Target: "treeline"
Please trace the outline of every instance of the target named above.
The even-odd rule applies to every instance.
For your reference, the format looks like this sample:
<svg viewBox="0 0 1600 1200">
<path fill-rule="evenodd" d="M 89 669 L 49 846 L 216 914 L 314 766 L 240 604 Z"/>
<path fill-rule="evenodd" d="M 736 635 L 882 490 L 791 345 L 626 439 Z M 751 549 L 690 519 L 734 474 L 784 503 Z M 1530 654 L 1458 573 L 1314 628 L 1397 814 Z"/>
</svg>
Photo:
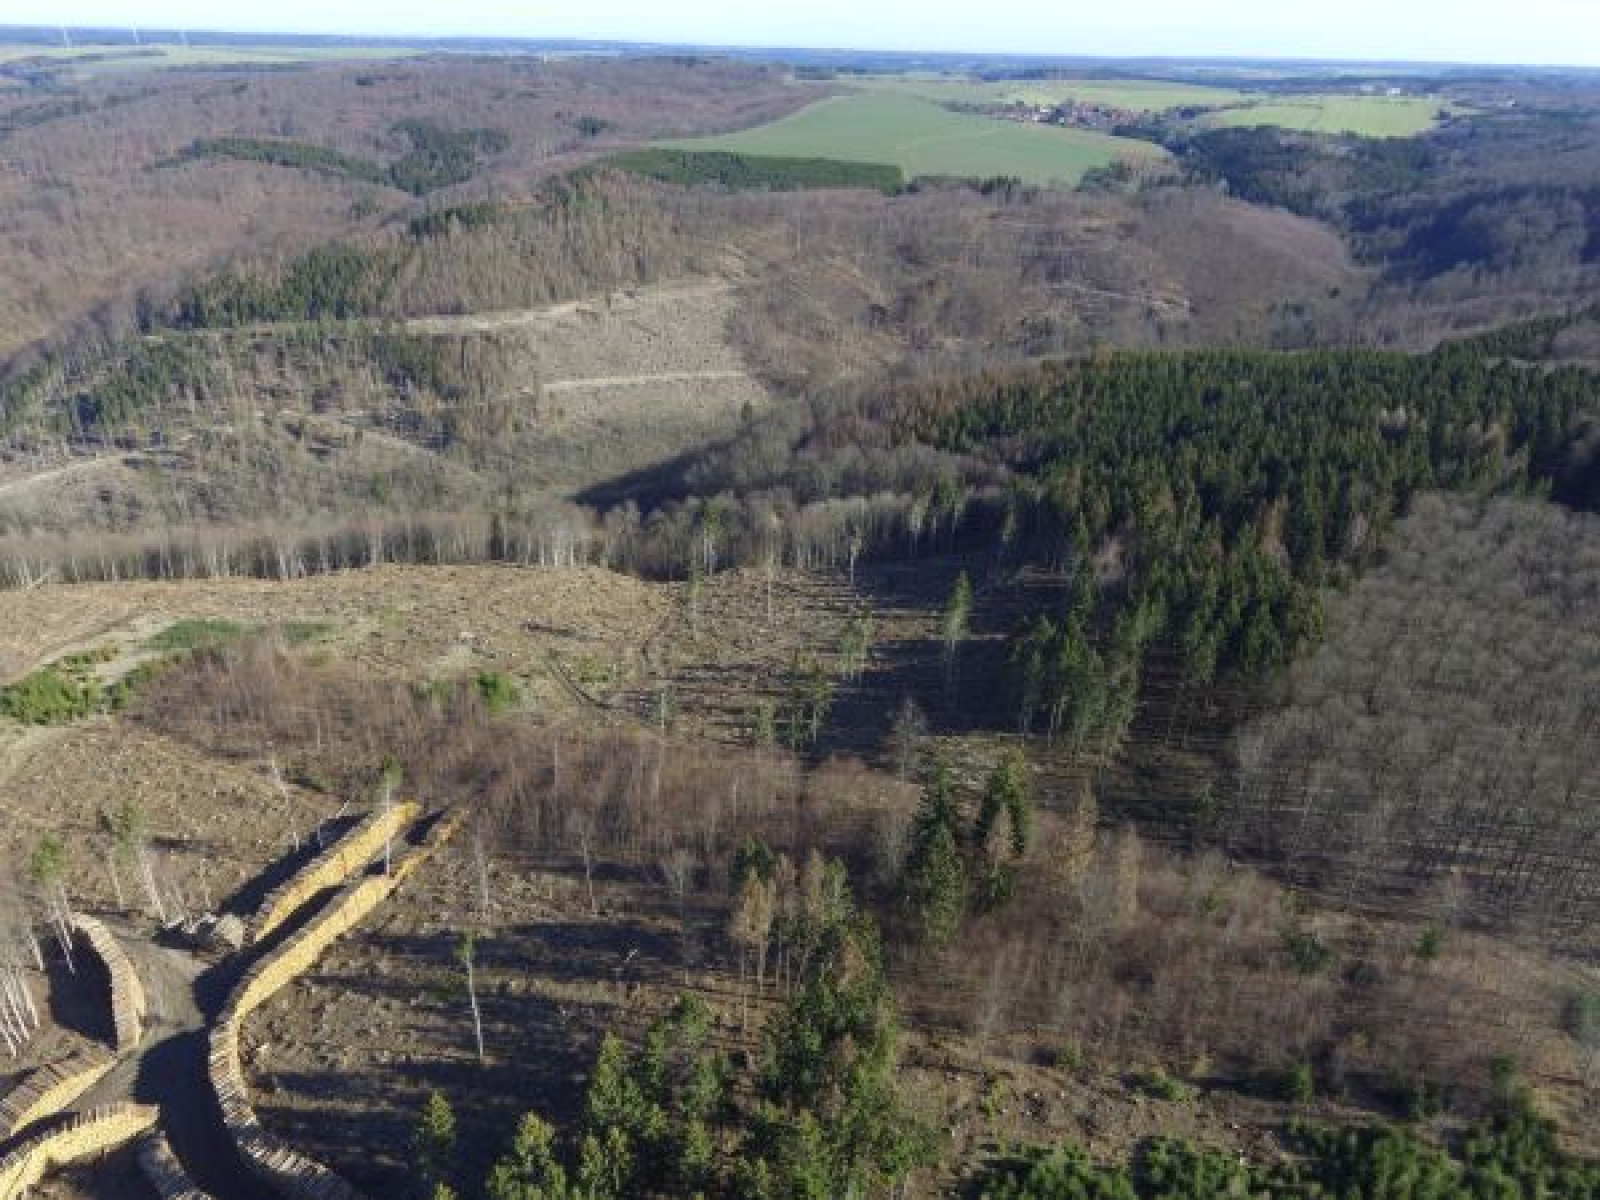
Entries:
<svg viewBox="0 0 1600 1200">
<path fill-rule="evenodd" d="M 866 188 L 893 195 L 905 185 L 903 171 L 896 165 L 861 163 L 810 157 L 756 156 L 729 152 L 644 149 L 615 154 L 605 160 L 607 165 L 660 181 L 688 186 L 710 184 L 730 189 L 790 190 L 814 188 Z"/>
<path fill-rule="evenodd" d="M 325 147 L 298 141 L 235 136 L 197 139 L 179 155 L 179 161 L 226 158 L 311 171 L 330 176 L 396 188 L 418 196 L 470 180 L 478 168 L 480 157 L 503 152 L 511 146 L 508 133 L 497 129 L 453 130 L 430 121 L 415 119 L 398 122 L 392 131 L 407 138 L 411 149 L 388 167 Z"/>
<path fill-rule="evenodd" d="M 0 538 L 0 588 L 32 587 L 45 583 L 80 583 L 143 579 L 160 580 L 246 578 L 289 580 L 336 571 L 393 564 L 450 565 L 489 563 L 554 568 L 607 563 L 627 534 L 616 522 L 598 523 L 581 510 L 555 503 L 545 510 L 491 515 L 420 513 L 404 516 L 378 514 L 313 525 L 197 525 L 169 530 L 164 535 L 107 533 L 74 538 L 67 547 L 59 536 Z"/>
<path fill-rule="evenodd" d="M 312 171 L 331 176 L 382 185 L 390 184 L 389 172 L 379 164 L 325 147 L 287 140 L 240 137 L 198 139 L 184 149 L 179 158 L 191 161 L 212 158 L 225 158 Z"/>
<path fill-rule="evenodd" d="M 1600 322 L 1600 303 L 1589 307 L 1525 320 L 1459 340 L 1459 344 L 1485 355 L 1532 361 L 1546 360 L 1557 354 L 1561 335 L 1584 324 Z"/>
</svg>

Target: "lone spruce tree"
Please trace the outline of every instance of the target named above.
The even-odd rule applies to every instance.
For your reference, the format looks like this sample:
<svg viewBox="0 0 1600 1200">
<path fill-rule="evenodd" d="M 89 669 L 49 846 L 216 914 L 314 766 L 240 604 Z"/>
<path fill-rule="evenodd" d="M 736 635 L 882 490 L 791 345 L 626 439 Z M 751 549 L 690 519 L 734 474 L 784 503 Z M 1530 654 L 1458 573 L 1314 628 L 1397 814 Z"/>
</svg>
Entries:
<svg viewBox="0 0 1600 1200">
<path fill-rule="evenodd" d="M 997 908 L 1009 901 L 1015 893 L 1016 863 L 1027 853 L 1032 829 L 1032 800 L 1026 764 L 1020 752 L 1013 750 L 1007 754 L 988 779 L 973 830 L 973 848 L 978 876 L 976 905 L 986 911 Z"/>
<path fill-rule="evenodd" d="M 941 762 L 927 786 L 913 825 L 904 873 L 904 898 L 908 915 L 923 942 L 936 946 L 946 944 L 958 930 L 966 909 L 967 879 L 959 844 L 958 821 L 948 770 Z"/>
<path fill-rule="evenodd" d="M 454 1197 L 455 1193 L 450 1181 L 454 1171 L 457 1142 L 456 1118 L 448 1100 L 436 1090 L 429 1095 L 413 1132 L 412 1154 L 419 1195 L 426 1200 L 444 1200 Z"/>
</svg>

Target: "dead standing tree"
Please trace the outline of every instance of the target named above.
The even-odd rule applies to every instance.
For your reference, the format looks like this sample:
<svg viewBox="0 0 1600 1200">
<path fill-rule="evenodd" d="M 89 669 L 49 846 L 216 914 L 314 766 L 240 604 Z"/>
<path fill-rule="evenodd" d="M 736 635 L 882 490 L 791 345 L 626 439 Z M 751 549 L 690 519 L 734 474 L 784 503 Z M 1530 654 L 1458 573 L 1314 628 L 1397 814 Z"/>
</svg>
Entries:
<svg viewBox="0 0 1600 1200">
<path fill-rule="evenodd" d="M 970 632 L 973 603 L 973 590 L 968 576 L 964 570 L 957 577 L 945 609 L 942 628 L 944 652 L 945 684 L 949 701 L 953 706 L 957 696 L 960 646 Z"/>
<path fill-rule="evenodd" d="M 662 875 L 675 895 L 678 907 L 680 940 L 680 956 L 684 986 L 689 986 L 689 926 L 687 912 L 687 892 L 694 879 L 699 864 L 691 852 L 680 846 L 671 851 L 661 863 Z"/>
<path fill-rule="evenodd" d="M 741 1030 L 747 1034 L 749 1026 L 749 974 L 752 951 L 755 959 L 755 981 L 758 992 L 763 990 L 767 954 L 774 917 L 775 897 L 773 881 L 763 879 L 758 872 L 752 870 L 745 873 L 729 915 L 728 938 L 739 951 Z"/>
<path fill-rule="evenodd" d="M 28 923 L 19 910 L 12 910 L 8 904 L 0 930 L 0 1038 L 12 1058 L 17 1058 L 40 1027 L 40 1017 L 25 973 L 30 963 L 37 969 L 42 961 L 37 942 Z"/>
<path fill-rule="evenodd" d="M 481 1066 L 487 1062 L 481 1013 L 476 986 L 476 935 L 470 933 L 463 935 L 456 949 L 456 960 L 463 967 L 474 1033 L 478 1061 Z"/>
<path fill-rule="evenodd" d="M 149 830 L 147 818 L 136 802 L 128 800 L 114 811 L 101 813 L 101 825 L 108 839 L 107 865 L 119 907 L 126 905 L 121 870 L 128 866 L 134 870 L 144 890 L 149 911 L 162 925 L 167 923 L 167 906 L 163 899 L 149 847 Z"/>
</svg>

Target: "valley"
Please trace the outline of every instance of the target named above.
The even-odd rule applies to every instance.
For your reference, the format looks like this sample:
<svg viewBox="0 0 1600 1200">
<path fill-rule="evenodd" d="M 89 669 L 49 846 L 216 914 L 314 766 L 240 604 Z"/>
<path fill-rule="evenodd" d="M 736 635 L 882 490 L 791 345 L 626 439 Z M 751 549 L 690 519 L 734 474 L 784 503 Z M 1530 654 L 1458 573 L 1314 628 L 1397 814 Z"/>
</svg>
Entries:
<svg viewBox="0 0 1600 1200">
<path fill-rule="evenodd" d="M 109 32 L 70 53 L 32 37 L 0 51 L 0 479 L 0 1186 L 47 1197 L 420 1196 L 427 1200 L 916 1197 L 1586 1200 L 1600 1190 L 1600 398 L 1594 294 L 1600 275 L 1600 88 L 1591 72 L 1214 62 L 931 61 L 815 52 L 204 38 L 131 47 Z"/>
</svg>

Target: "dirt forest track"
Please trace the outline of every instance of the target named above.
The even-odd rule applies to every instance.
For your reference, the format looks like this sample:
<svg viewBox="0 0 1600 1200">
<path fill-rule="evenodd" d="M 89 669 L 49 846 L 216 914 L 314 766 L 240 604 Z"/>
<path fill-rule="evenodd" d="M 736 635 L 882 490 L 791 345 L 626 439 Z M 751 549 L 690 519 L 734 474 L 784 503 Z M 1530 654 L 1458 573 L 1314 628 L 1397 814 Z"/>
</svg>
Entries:
<svg viewBox="0 0 1600 1200">
<path fill-rule="evenodd" d="M 112 928 L 120 946 L 128 954 L 143 985 L 148 1006 L 145 1036 L 139 1047 L 124 1055 L 93 1088 L 71 1104 L 72 1111 L 86 1112 L 132 1101 L 159 1109 L 161 1129 L 177 1159 L 198 1189 L 221 1200 L 270 1200 L 270 1196 L 239 1169 L 238 1157 L 225 1131 L 207 1080 L 205 1028 L 214 1020 L 240 969 L 231 959 L 215 967 L 188 950 L 151 941 L 147 931 L 119 921 Z M 130 1148 L 113 1155 L 109 1165 L 71 1168 L 39 1185 L 40 1196 L 149 1196 L 134 1167 L 134 1151 Z"/>
<path fill-rule="evenodd" d="M 735 289 L 733 282 L 716 280 L 682 282 L 628 290 L 609 296 L 569 301 L 529 308 L 455 315 L 442 315 L 414 318 L 405 322 L 406 331 L 429 335 L 483 333 L 515 328 L 560 329 L 574 319 L 593 319 L 603 313 L 644 322 L 663 308 L 681 313 L 691 306 L 731 296 Z"/>
<path fill-rule="evenodd" d="M 168 476 L 196 503 L 214 504 L 216 487 L 228 496 L 216 518 L 224 523 L 259 520 L 289 502 L 288 519 L 305 519 L 295 505 L 331 488 L 328 506 L 349 503 L 343 488 L 369 471 L 392 471 L 433 478 L 455 506 L 474 507 L 498 477 L 493 470 L 442 451 L 438 437 L 406 423 L 408 398 L 383 386 L 371 388 L 339 358 L 306 353 L 304 326 L 291 321 L 161 335 L 193 344 L 229 383 L 197 409 L 174 410 L 159 448 L 130 451 L 89 446 L 30 453 L 0 447 L 0 524 L 14 530 L 71 529 L 83 522 L 119 521 L 115 513 L 164 511 Z M 734 328 L 742 297 L 742 267 L 727 279 L 688 278 L 517 310 L 434 315 L 390 323 L 352 322 L 344 329 L 352 341 L 375 328 L 423 342 L 434 338 L 459 343 L 462 359 L 496 364 L 495 399 L 522 414 L 516 446 L 515 486 L 539 496 L 572 497 L 595 485 L 655 467 L 737 430 L 742 421 L 773 406 L 775 396 L 751 369 Z M 304 474 L 299 491 L 285 498 L 270 483 L 248 485 L 251 468 L 213 486 L 203 447 L 268 439 L 290 426 L 307 431 L 326 457 L 277 446 L 281 461 Z M 307 419 L 294 398 L 327 387 L 344 399 Z M 223 397 L 235 386 L 256 398 L 243 408 Z"/>
<path fill-rule="evenodd" d="M 704 382 L 724 382 L 750 379 L 748 372 L 733 370 L 708 370 L 702 371 L 667 372 L 654 374 L 605 376 L 583 379 L 553 381 L 544 385 L 545 393 L 571 392 L 592 389 L 638 387 L 661 383 Z"/>
<path fill-rule="evenodd" d="M 774 397 L 751 372 L 729 331 L 740 299 L 739 284 L 728 280 L 690 280 L 628 290 L 606 296 L 517 311 L 420 318 L 405 323 L 406 331 L 417 335 L 514 337 L 523 341 L 537 369 L 541 428 L 564 459 L 581 462 L 645 465 L 733 431 L 745 416 L 771 406 Z"/>
<path fill-rule="evenodd" d="M 67 483 L 79 483 L 103 471 L 109 470 L 127 461 L 127 455 L 116 453 L 75 460 L 8 478 L 0 478 L 0 500 L 13 500 L 50 487 Z"/>
</svg>

